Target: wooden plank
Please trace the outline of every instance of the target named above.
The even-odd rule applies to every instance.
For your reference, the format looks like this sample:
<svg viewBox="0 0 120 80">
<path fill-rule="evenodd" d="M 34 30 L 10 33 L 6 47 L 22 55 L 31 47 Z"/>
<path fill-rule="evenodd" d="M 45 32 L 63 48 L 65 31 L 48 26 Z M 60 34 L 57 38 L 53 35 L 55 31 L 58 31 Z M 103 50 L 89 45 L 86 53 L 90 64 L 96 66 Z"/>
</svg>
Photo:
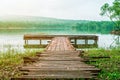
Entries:
<svg viewBox="0 0 120 80">
<path fill-rule="evenodd" d="M 72 57 L 70 56 L 75 57 L 78 55 L 72 54 L 63 54 L 65 55 L 57 54 L 58 55 L 50 54 L 37 54 L 37 56 L 44 57 L 51 57 L 49 56 L 56 57 Z"/>
<path fill-rule="evenodd" d="M 31 76 L 26 77 L 22 76 L 23 77 L 11 78 L 11 80 L 73 80 L 71 79 L 76 80 L 81 80 L 79 79 L 86 80 L 90 80 L 91 79 L 96 80 L 98 79 L 93 79 L 93 77 L 89 77 L 85 78 L 87 77 L 83 78 L 59 78 L 51 77 L 53 78 L 40 77 L 29 77 Z"/>
<path fill-rule="evenodd" d="M 69 72 L 63 71 L 59 71 L 61 72 L 55 71 L 56 72 L 52 71 L 50 72 L 32 72 L 27 74 L 29 75 L 24 75 L 22 76 L 26 77 L 30 76 L 29 77 L 31 76 L 36 77 L 40 77 L 53 78 L 86 78 L 90 77 L 88 78 L 92 77 L 92 74 L 85 72 L 81 72 L 83 73 L 76 71 L 78 72 L 74 71 L 76 72 L 72 71 L 72 72 L 67 71 Z"/>
<path fill-rule="evenodd" d="M 56 76 L 60 75 L 58 76 L 64 76 L 62 77 L 69 76 L 74 76 L 72 75 L 76 76 L 74 75 L 79 75 L 79 77 L 84 75 L 85 76 L 92 76 L 92 73 L 88 72 L 82 71 L 82 73 L 79 71 L 44 71 L 40 72 L 39 71 L 35 72 L 24 72 L 22 73 L 29 76 L 30 75 L 39 75 L 50 76 L 51 75 Z"/>
<path fill-rule="evenodd" d="M 82 66 L 78 65 L 76 66 L 68 65 L 70 66 L 64 65 L 59 65 L 55 66 L 49 65 L 41 65 L 41 68 L 40 66 L 36 67 L 31 66 L 30 68 L 30 66 L 26 67 L 19 68 L 19 70 L 23 70 L 36 69 L 44 70 L 48 69 L 59 70 L 85 70 L 85 69 L 88 70 L 93 70 L 91 69 L 97 70 L 101 70 L 97 68 L 96 68 L 93 66 Z M 87 68 L 88 69 L 86 69 L 86 68 Z"/>
<path fill-rule="evenodd" d="M 93 71 L 94 73 L 94 71 L 98 72 L 102 71 L 100 69 L 93 67 L 78 67 L 80 68 L 72 67 L 43 67 L 39 68 L 31 67 L 27 67 L 29 68 L 24 68 L 20 69 L 21 71 L 25 70 L 31 72 L 31 71 L 34 72 L 48 72 L 46 71 L 51 72 L 58 72 L 62 71 L 64 72 L 67 71 L 65 72 L 77 71 L 81 72 L 82 71 Z"/>
<path fill-rule="evenodd" d="M 56 37 L 68 37 L 72 39 L 75 38 L 84 39 L 82 38 L 87 39 L 85 38 L 90 39 L 98 39 L 98 36 L 94 35 L 37 35 L 27 34 L 25 35 L 24 36 L 24 40 L 31 39 L 36 39 L 41 38 L 42 39 L 46 39 L 51 38 L 49 39 Z"/>
</svg>

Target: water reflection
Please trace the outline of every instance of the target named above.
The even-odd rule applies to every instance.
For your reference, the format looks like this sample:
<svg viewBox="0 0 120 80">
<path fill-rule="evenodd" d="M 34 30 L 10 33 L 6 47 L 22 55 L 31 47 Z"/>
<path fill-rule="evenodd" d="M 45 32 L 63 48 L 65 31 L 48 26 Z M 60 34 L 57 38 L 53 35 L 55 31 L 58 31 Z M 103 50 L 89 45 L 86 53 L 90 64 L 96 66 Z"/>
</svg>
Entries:
<svg viewBox="0 0 120 80">
<path fill-rule="evenodd" d="M 21 29 L 17 30 L 19 29 L 13 29 L 9 30 L 3 29 L 4 30 L 0 30 L 0 51 L 4 51 L 5 49 L 9 47 L 9 45 L 13 48 L 22 50 L 23 48 L 24 50 L 23 45 L 24 45 L 23 36 L 25 34 L 49 34 L 53 35 L 57 34 L 62 35 L 66 34 L 67 35 L 95 35 L 99 36 L 98 45 L 99 48 L 109 48 L 112 43 L 112 46 L 116 46 L 116 43 L 113 43 L 114 39 L 116 39 L 117 36 L 109 34 L 104 34 L 94 33 L 96 34 L 85 32 L 77 31 L 66 29 L 36 29 L 38 30 L 34 29 L 35 30 L 31 29 L 26 29 L 28 30 Z M 77 41 L 80 43 L 84 43 L 84 41 Z M 90 44 L 94 43 L 93 41 L 89 41 Z M 43 43 L 47 44 L 46 43 L 45 40 Z M 35 42 L 37 43 L 40 41 Z"/>
</svg>

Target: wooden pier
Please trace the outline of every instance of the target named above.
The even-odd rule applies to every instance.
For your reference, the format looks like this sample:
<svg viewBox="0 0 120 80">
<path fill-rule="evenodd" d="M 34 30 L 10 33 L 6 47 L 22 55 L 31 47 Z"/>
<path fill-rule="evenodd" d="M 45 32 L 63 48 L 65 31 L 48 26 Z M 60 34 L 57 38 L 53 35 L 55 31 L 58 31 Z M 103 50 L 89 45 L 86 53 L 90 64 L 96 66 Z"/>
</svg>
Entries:
<svg viewBox="0 0 120 80">
<path fill-rule="evenodd" d="M 96 67 L 85 63 L 85 59 L 84 59 L 79 56 L 81 53 L 81 51 L 77 51 L 73 45 L 71 44 L 70 39 L 68 36 L 55 36 L 54 38 L 51 36 L 48 37 L 52 40 L 51 41 L 47 46 L 44 52 L 36 52 L 36 57 L 24 57 L 24 64 L 26 64 L 18 69 L 21 71 L 22 75 L 16 78 L 11 78 L 11 80 L 46 80 L 44 79 L 53 80 L 68 80 L 75 79 L 80 80 L 78 79 L 86 80 L 95 79 L 97 75 L 100 70 L 101 69 L 95 68 Z M 33 37 L 35 38 L 29 37 L 24 37 L 25 40 L 29 39 L 33 39 L 37 38 L 39 40 L 41 39 L 38 36 Z M 43 38 L 42 36 L 42 39 L 47 39 L 45 38 L 47 37 Z"/>
<path fill-rule="evenodd" d="M 51 40 L 55 37 L 68 37 L 68 38 L 73 46 L 76 48 L 91 48 L 98 47 L 98 42 L 97 44 L 98 40 L 98 36 L 94 35 L 36 35 L 26 34 L 28 35 L 24 35 L 25 44 L 24 47 L 27 48 L 43 48 L 47 47 L 47 46 Z M 29 41 L 33 41 L 31 40 L 35 40 L 40 42 L 37 44 L 29 44 Z M 41 42 L 45 40 L 49 41 L 48 42 L 47 44 L 44 44 Z M 93 43 L 90 43 L 91 42 Z"/>
</svg>

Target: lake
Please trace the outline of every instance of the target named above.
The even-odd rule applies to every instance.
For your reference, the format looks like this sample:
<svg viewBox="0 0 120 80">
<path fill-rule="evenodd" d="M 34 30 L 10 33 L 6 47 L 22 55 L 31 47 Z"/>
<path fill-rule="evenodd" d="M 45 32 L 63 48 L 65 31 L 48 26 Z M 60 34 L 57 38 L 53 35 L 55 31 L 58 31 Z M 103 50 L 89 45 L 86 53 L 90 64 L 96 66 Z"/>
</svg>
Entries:
<svg viewBox="0 0 120 80">
<path fill-rule="evenodd" d="M 112 46 L 118 46 L 114 41 L 118 36 L 113 35 L 109 34 L 93 33 L 82 31 L 77 31 L 66 29 L 14 29 L 6 30 L 8 29 L 3 29 L 1 30 L 0 31 L 0 51 L 4 51 L 9 48 L 20 49 L 18 50 L 23 50 L 24 48 L 23 49 L 24 42 L 23 38 L 24 34 L 45 34 L 58 35 L 56 34 L 61 35 L 59 34 L 64 35 L 64 34 L 68 35 L 97 35 L 99 38 L 98 43 L 98 47 L 101 48 L 109 48 L 112 43 Z"/>
</svg>

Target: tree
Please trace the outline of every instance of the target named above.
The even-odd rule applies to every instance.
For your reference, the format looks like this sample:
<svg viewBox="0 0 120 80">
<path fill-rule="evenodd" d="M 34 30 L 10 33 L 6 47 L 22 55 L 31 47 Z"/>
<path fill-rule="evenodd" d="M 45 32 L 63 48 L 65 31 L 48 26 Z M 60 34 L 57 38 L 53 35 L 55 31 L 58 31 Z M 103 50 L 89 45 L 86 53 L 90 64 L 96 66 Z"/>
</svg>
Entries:
<svg viewBox="0 0 120 80">
<path fill-rule="evenodd" d="M 107 3 L 106 3 L 101 7 L 101 11 L 100 15 L 104 16 L 102 15 L 104 15 L 110 18 L 110 20 L 114 23 L 116 27 L 115 26 L 115 30 L 120 30 L 120 0 L 115 0 L 112 5 L 110 5 Z"/>
</svg>

